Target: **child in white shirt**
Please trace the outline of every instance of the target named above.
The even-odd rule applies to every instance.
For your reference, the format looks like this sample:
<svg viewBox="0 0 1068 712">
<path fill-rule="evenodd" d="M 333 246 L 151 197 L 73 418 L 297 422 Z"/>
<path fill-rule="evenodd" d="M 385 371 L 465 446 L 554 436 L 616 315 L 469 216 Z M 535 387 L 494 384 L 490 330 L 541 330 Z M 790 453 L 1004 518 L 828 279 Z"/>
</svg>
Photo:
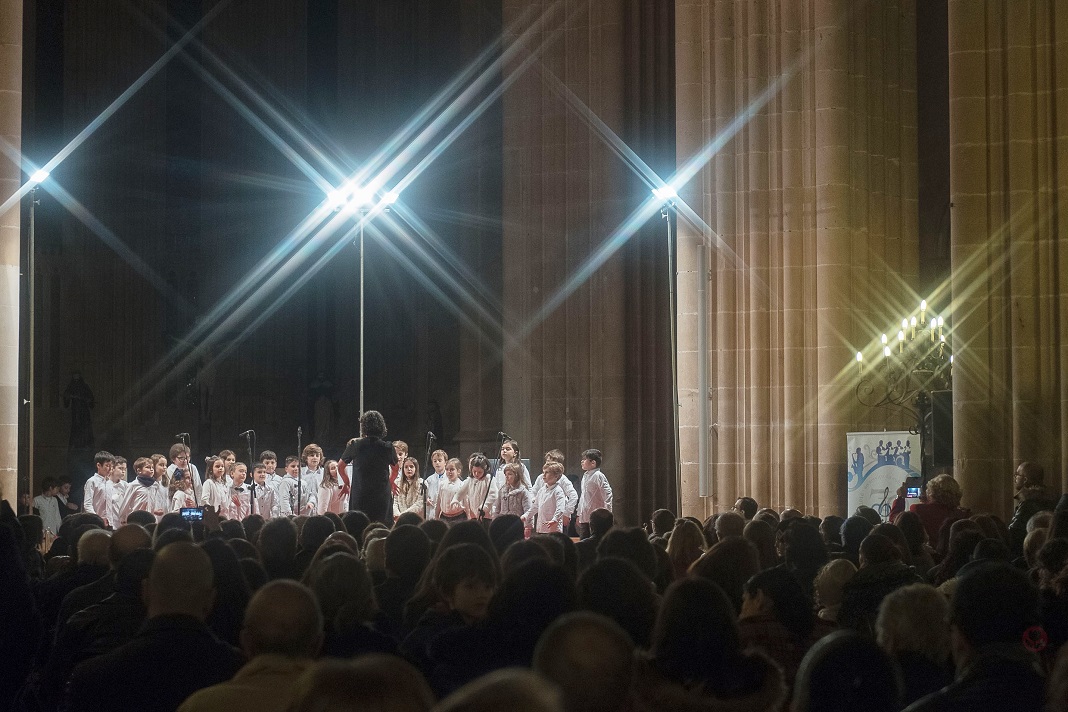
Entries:
<svg viewBox="0 0 1068 712">
<path fill-rule="evenodd" d="M 229 506 L 227 517 L 234 520 L 241 521 L 251 513 L 249 488 L 245 484 L 247 476 L 247 465 L 242 462 L 235 462 L 231 472 L 232 483 L 229 494 Z"/>
<path fill-rule="evenodd" d="M 563 532 L 563 520 L 566 503 L 566 498 L 558 482 L 563 474 L 563 466 L 554 462 L 548 462 L 543 466 L 544 484 L 538 494 L 537 502 L 531 512 L 537 516 L 536 532 L 543 533 Z M 530 517 L 528 514 L 528 525 Z"/>
<path fill-rule="evenodd" d="M 450 458 L 445 465 L 445 479 L 441 481 L 436 500 L 436 509 L 438 518 L 450 524 L 467 519 L 467 514 L 464 504 L 464 498 L 467 488 L 467 480 L 461 480 L 462 464 L 458 458 Z"/>
</svg>

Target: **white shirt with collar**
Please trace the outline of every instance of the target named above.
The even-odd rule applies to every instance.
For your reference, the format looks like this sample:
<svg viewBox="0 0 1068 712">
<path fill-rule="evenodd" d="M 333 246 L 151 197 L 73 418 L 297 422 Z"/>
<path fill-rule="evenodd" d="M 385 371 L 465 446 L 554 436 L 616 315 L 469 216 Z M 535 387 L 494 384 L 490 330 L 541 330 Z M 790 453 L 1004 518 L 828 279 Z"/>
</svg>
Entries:
<svg viewBox="0 0 1068 712">
<path fill-rule="evenodd" d="M 106 524 L 110 524 L 109 517 L 107 479 L 98 473 L 94 473 L 85 483 L 83 493 L 83 507 L 85 512 L 96 514 L 104 520 Z"/>
<path fill-rule="evenodd" d="M 591 471 L 585 472 L 582 478 L 580 486 L 581 491 L 577 518 L 579 523 L 588 524 L 592 511 L 602 508 L 612 512 L 613 495 L 611 487 L 605 475 L 598 468 Z"/>
</svg>

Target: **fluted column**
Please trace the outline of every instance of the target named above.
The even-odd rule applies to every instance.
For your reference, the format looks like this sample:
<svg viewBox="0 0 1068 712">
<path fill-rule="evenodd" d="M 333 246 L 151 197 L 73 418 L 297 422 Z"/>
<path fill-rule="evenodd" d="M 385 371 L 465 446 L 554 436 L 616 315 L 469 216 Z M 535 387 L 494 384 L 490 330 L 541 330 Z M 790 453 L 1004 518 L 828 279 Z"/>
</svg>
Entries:
<svg viewBox="0 0 1068 712">
<path fill-rule="evenodd" d="M 912 301 L 917 272 L 915 68 L 914 0 L 852 3 L 842 0 L 687 0 L 677 13 L 678 161 L 681 166 L 711 144 L 717 149 L 681 194 L 713 229 L 710 344 L 712 482 L 708 499 L 698 498 L 696 448 L 683 450 L 683 511 L 700 515 L 729 507 L 737 496 L 751 495 L 770 507 L 791 506 L 822 514 L 841 513 L 845 503 L 845 434 L 870 419 L 853 398 L 856 372 L 852 354 L 867 347 L 877 324 Z M 699 229 L 680 224 L 680 271 L 697 272 Z M 693 382 L 679 383 L 684 402 L 703 398 Z M 696 406 L 684 408 L 682 429 L 698 428 Z M 696 327 L 696 309 L 680 314 L 680 333 Z"/>
<path fill-rule="evenodd" d="M 20 205 L 16 202 L 8 211 L 0 216 L 0 332 L 4 337 L 0 346 L 0 494 L 14 506 L 16 500 L 19 396 L 18 378 L 19 372 L 20 236 Z M 21 146 L 22 72 L 22 0 L 0 0 L 0 137 L 17 152 Z M 21 166 L 6 154 L 0 156 L 0 202 L 17 191 L 21 181 Z"/>
<path fill-rule="evenodd" d="M 1068 205 L 1068 22 L 1068 7 L 1055 0 L 1023 0 L 1009 4 L 969 0 L 949 1 L 950 118 L 952 279 L 954 306 L 954 469 L 964 488 L 966 504 L 977 510 L 1007 514 L 1012 510 L 1011 473 L 1021 459 L 1041 462 L 1053 488 L 1068 486 L 1068 282 L 1068 226 L 1062 218 Z"/>
</svg>

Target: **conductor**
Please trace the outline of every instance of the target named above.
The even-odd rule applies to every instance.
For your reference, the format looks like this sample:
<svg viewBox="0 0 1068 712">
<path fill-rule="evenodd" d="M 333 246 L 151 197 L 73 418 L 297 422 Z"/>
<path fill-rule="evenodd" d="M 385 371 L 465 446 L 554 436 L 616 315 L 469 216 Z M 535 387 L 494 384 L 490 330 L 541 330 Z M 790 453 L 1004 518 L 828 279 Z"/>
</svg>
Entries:
<svg viewBox="0 0 1068 712">
<path fill-rule="evenodd" d="M 349 441 L 339 463 L 339 470 L 344 479 L 351 479 L 350 510 L 363 511 L 372 522 L 380 522 L 388 527 L 392 526 L 392 499 L 389 478 L 392 465 L 397 464 L 397 456 L 391 443 L 384 440 L 387 430 L 383 416 L 377 411 L 371 410 L 363 413 L 360 418 L 360 437 Z M 344 472 L 351 464 L 351 478 Z"/>
</svg>

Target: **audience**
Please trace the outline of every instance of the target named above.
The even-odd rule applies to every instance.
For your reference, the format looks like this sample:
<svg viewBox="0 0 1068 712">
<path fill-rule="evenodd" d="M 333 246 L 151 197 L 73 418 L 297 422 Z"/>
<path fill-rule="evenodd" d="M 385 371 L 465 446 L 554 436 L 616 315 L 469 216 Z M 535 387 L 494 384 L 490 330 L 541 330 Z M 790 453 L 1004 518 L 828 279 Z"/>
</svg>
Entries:
<svg viewBox="0 0 1068 712">
<path fill-rule="evenodd" d="M 927 710 L 1040 709 L 1048 692 L 1050 709 L 1061 709 L 1068 694 L 1059 677 L 1068 662 L 1068 509 L 1028 511 L 1049 502 L 1025 494 L 1011 531 L 995 516 L 960 510 L 959 486 L 949 477 L 932 479 L 927 506 L 897 513 L 892 525 L 865 507 L 848 519 L 764 508 L 747 496 L 704 522 L 659 509 L 650 516 L 651 531 L 620 526 L 607 508 L 590 512 L 590 537 L 577 543 L 560 532 L 525 538 L 525 521 L 511 514 L 486 522 L 399 517 L 391 529 L 356 512 L 287 518 L 209 516 L 192 526 L 175 513 L 109 532 L 96 514 L 74 514 L 63 521 L 54 549 L 45 557 L 38 517 L 0 510 L 1 649 L 13 678 L 0 682 L 0 709 L 41 712 L 60 710 L 372 710 L 708 710 Z M 1019 557 L 1009 550 L 1010 536 L 1022 534 Z M 929 546 L 936 523 L 940 549 Z M 1041 670 L 1054 670 L 1047 686 Z"/>
</svg>

